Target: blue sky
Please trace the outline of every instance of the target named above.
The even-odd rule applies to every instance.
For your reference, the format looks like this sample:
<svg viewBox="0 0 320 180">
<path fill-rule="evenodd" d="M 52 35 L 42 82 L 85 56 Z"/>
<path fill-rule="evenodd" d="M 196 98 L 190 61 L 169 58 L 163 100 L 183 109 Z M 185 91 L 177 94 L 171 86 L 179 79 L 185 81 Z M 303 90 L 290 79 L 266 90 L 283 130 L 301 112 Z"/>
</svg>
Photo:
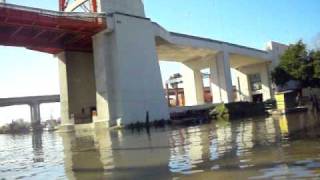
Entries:
<svg viewBox="0 0 320 180">
<path fill-rule="evenodd" d="M 149 18 L 171 31 L 205 37 L 248 46 L 260 49 L 264 49 L 267 42 L 271 40 L 288 44 L 293 43 L 300 39 L 302 39 L 312 47 L 313 43 L 313 39 L 320 31 L 320 0 L 309 0 L 305 1 L 297 0 L 144 0 L 146 13 Z M 50 55 L 31 51 L 20 48 L 5 47 L 0 46 L 1 61 L 0 82 L 1 86 L 0 91 L 0 97 L 9 97 L 34 95 L 59 94 L 58 74 L 57 61 Z M 56 10 L 58 7 L 58 0 L 6 0 L 9 3 Z M 15 118 L 22 116 L 27 118 L 29 111 L 25 108 L 19 108 L 25 110 L 15 111 L 10 108 L 0 108 L 0 121 Z M 179 71 L 179 65 L 172 63 L 161 63 L 161 69 L 165 80 L 171 74 Z M 42 111 L 58 114 L 57 104 Z"/>
</svg>

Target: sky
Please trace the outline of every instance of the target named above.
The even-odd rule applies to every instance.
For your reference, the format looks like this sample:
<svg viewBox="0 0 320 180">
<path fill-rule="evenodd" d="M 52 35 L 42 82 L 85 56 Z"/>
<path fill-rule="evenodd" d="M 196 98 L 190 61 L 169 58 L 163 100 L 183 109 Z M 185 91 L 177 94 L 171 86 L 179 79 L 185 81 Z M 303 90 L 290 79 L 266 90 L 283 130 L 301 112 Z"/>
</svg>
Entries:
<svg viewBox="0 0 320 180">
<path fill-rule="evenodd" d="M 320 0 L 309 0 L 305 1 L 297 0 L 144 0 L 146 13 L 148 17 L 170 31 L 204 37 L 247 46 L 260 49 L 264 49 L 268 41 L 275 41 L 287 44 L 294 43 L 302 38 L 312 49 L 315 37 L 319 36 L 320 28 Z M 59 94 L 58 64 L 52 55 L 32 51 L 21 48 L 7 47 L 0 46 L 0 85 L 0 98 L 39 95 Z M 29 110 L 27 106 L 0 108 L 0 124 L 6 122 L 11 121 L 11 119 L 24 118 L 29 121 Z M 23 5 L 54 10 L 58 10 L 58 0 L 7 0 L 7 3 Z M 180 65 L 176 63 L 168 63 L 160 62 L 163 79 L 164 81 L 171 75 L 180 71 Z M 52 113 L 54 117 L 59 116 L 59 111 L 58 104 L 52 104 L 41 107 L 43 119 L 49 118 Z"/>
</svg>

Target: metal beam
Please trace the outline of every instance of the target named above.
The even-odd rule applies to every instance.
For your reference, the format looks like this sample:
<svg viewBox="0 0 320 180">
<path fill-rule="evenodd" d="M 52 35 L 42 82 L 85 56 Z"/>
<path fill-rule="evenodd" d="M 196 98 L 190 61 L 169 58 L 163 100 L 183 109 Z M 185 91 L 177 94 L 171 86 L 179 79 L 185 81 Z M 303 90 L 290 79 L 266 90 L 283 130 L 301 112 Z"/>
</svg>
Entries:
<svg viewBox="0 0 320 180">
<path fill-rule="evenodd" d="M 90 0 L 77 0 L 67 6 L 65 9 L 66 12 L 71 12 L 78 8 L 78 7 L 82 5 L 88 1 Z"/>
<path fill-rule="evenodd" d="M 17 29 L 17 30 L 12 33 L 11 36 L 12 37 L 13 37 L 19 33 L 23 28 L 23 26 L 22 26 L 18 28 Z"/>
<path fill-rule="evenodd" d="M 64 11 L 66 2 L 65 0 L 59 0 L 59 9 L 60 11 Z"/>
<path fill-rule="evenodd" d="M 92 0 L 92 8 L 93 12 L 97 13 L 98 12 L 97 1 L 98 0 Z"/>
</svg>

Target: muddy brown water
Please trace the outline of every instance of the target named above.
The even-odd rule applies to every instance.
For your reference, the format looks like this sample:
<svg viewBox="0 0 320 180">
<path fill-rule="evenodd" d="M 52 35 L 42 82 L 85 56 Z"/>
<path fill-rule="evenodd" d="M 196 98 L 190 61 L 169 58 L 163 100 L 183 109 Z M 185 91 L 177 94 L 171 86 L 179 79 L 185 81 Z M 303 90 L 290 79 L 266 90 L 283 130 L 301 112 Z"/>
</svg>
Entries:
<svg viewBox="0 0 320 180">
<path fill-rule="evenodd" d="M 0 135 L 0 179 L 131 179 L 145 180 L 150 179 L 277 179 L 320 179 L 320 121 L 317 115 L 310 113 L 283 116 L 248 119 L 231 122 L 223 120 L 213 122 L 208 124 L 191 127 L 186 127 L 158 129 L 151 129 L 150 134 L 145 132 L 117 131 L 83 132 L 75 134 L 65 134 L 49 133 L 22 135 Z"/>
</svg>

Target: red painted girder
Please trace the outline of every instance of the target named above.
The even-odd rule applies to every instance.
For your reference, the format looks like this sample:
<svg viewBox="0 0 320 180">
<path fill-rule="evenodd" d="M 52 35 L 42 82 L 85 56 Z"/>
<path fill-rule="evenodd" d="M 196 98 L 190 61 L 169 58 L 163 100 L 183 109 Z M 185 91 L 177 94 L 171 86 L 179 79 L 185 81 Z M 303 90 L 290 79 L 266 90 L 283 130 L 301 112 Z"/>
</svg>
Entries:
<svg viewBox="0 0 320 180">
<path fill-rule="evenodd" d="M 45 14 L 21 10 L 22 9 L 12 9 L 4 7 L 0 7 L 0 30 L 0 45 L 15 46 L 25 47 L 31 49 L 54 54 L 58 53 L 65 50 L 90 52 L 92 49 L 92 41 L 91 37 L 98 32 L 106 28 L 105 19 L 94 19 L 90 21 L 79 19 L 79 17 L 59 16 Z"/>
<path fill-rule="evenodd" d="M 93 12 L 95 12 L 96 14 L 97 10 L 97 0 L 92 0 L 92 8 Z"/>
</svg>

